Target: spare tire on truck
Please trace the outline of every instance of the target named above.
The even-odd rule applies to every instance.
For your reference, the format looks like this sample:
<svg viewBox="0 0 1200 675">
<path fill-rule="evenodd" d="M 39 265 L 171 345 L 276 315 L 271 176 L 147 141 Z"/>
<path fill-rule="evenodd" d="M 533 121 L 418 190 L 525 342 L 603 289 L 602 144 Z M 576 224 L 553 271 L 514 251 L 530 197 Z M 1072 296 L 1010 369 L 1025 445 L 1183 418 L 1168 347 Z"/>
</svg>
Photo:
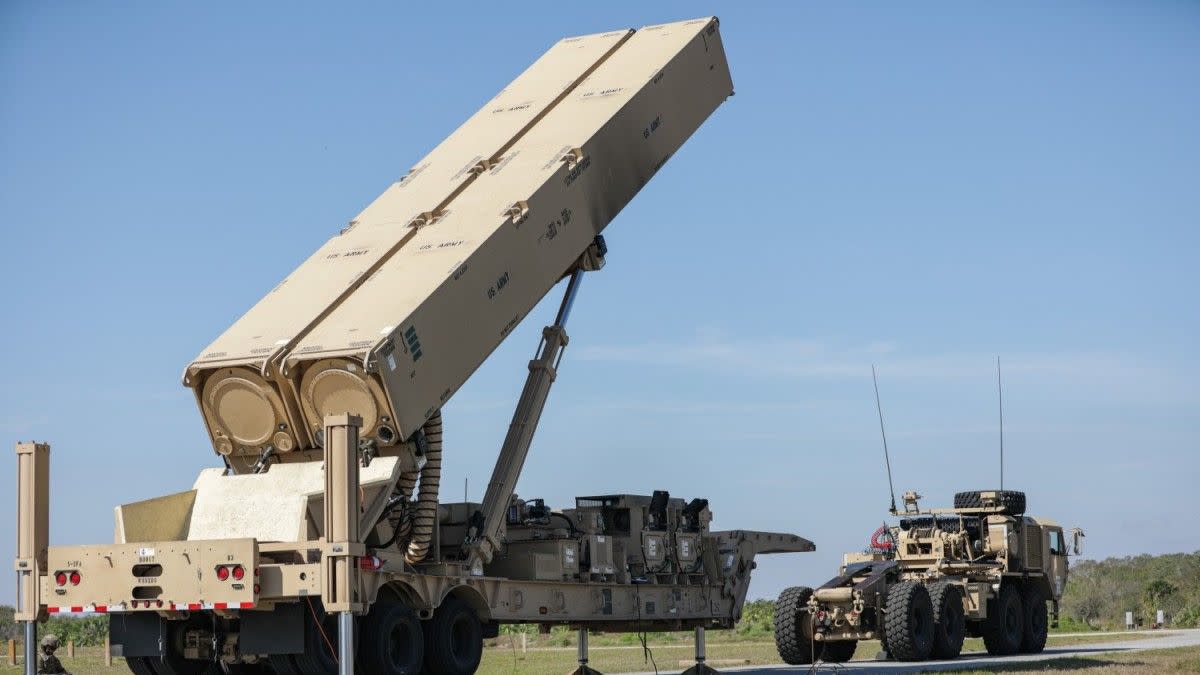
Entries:
<svg viewBox="0 0 1200 675">
<path fill-rule="evenodd" d="M 1019 491 L 1005 490 L 986 490 L 978 491 L 957 492 L 954 497 L 954 508 L 958 509 L 965 508 L 982 508 L 984 504 L 982 496 L 982 492 L 992 492 L 996 493 L 998 503 L 1004 514 L 1015 516 L 1024 515 L 1026 508 L 1026 498 L 1025 493 Z"/>
</svg>

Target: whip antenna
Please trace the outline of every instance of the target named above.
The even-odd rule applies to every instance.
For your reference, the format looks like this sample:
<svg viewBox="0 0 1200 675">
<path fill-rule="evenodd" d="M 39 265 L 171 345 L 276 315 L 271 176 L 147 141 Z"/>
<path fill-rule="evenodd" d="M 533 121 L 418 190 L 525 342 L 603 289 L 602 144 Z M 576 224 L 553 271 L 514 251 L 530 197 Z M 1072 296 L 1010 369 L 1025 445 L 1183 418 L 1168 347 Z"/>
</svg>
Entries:
<svg viewBox="0 0 1200 675">
<path fill-rule="evenodd" d="M 1000 490 L 1004 490 L 1004 444 L 1003 421 L 1003 408 L 1002 385 L 1000 359 L 997 355 L 996 361 L 997 369 L 998 403 L 999 403 L 999 430 L 1000 486 Z"/>
<path fill-rule="evenodd" d="M 872 364 L 872 375 L 875 395 L 885 458 L 885 464 L 888 478 L 890 498 L 890 511 L 896 514 L 896 505 L 894 495 L 894 489 L 890 465 L 890 461 L 882 412 L 878 388 L 876 372 L 874 364 Z"/>
</svg>

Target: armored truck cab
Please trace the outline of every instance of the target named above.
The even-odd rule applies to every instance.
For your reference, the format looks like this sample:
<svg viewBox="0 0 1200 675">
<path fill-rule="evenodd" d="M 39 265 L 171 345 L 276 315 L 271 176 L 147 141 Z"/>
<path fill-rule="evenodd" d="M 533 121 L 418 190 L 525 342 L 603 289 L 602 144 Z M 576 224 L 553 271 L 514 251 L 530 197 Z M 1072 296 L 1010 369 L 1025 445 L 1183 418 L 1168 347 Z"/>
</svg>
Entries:
<svg viewBox="0 0 1200 675">
<path fill-rule="evenodd" d="M 922 510 L 915 492 L 904 494 L 904 508 L 896 525 L 877 529 L 867 552 L 846 554 L 838 575 L 818 588 L 796 587 L 786 589 L 778 600 L 775 617 L 776 641 L 781 657 L 790 664 L 849 661 L 859 640 L 880 639 L 889 655 L 904 661 L 953 658 L 960 653 L 965 636 L 982 637 L 990 654 L 1036 653 L 1044 649 L 1048 627 L 1057 625 L 1059 605 L 1068 576 L 1068 555 L 1082 552 L 1082 530 L 1071 530 L 1069 543 L 1061 526 L 1051 520 L 1025 515 L 1025 494 L 1017 491 L 992 490 L 956 493 L 953 508 Z"/>
</svg>

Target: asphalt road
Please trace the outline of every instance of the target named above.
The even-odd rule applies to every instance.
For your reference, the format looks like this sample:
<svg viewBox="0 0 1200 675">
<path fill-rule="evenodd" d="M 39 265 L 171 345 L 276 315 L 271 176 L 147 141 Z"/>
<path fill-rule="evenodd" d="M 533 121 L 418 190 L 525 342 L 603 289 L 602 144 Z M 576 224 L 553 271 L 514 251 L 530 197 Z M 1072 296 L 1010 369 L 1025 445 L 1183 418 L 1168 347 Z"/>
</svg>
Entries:
<svg viewBox="0 0 1200 675">
<path fill-rule="evenodd" d="M 1066 657 L 1085 656 L 1115 652 L 1134 652 L 1143 650 L 1194 646 L 1200 645 L 1200 630 L 1180 630 L 1176 631 L 1164 631 L 1154 637 L 1134 640 L 1122 640 L 1114 638 L 1112 642 L 1100 642 L 1074 646 L 1047 648 L 1041 654 L 992 657 L 983 652 L 964 653 L 958 659 L 912 663 L 889 661 L 854 661 L 843 664 L 820 664 L 816 667 L 783 665 L 738 667 L 718 667 L 721 673 L 737 673 L 755 675 L 777 675 L 782 673 L 835 672 L 839 673 L 894 674 L 916 673 L 927 671 L 948 671 L 972 669 L 985 669 L 989 666 L 1024 662 L 1033 663 Z M 635 675 L 652 675 L 652 673 L 639 673 Z"/>
</svg>

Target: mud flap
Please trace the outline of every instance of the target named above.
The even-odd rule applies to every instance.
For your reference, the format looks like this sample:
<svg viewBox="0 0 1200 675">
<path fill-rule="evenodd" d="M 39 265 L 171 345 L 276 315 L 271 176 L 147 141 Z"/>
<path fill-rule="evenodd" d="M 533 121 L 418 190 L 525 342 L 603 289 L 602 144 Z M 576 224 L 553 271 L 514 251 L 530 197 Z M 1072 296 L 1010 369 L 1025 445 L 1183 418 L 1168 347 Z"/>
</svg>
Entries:
<svg viewBox="0 0 1200 675">
<path fill-rule="evenodd" d="M 243 654 L 296 654 L 304 652 L 304 615 L 302 606 L 298 603 L 277 604 L 273 611 L 241 611 L 240 623 L 239 648 Z"/>
<path fill-rule="evenodd" d="M 159 647 L 160 627 L 158 614 L 151 612 L 137 612 L 135 613 L 113 613 L 109 615 L 109 630 L 111 646 L 111 654 L 115 657 L 158 657 L 160 653 Z"/>
</svg>

